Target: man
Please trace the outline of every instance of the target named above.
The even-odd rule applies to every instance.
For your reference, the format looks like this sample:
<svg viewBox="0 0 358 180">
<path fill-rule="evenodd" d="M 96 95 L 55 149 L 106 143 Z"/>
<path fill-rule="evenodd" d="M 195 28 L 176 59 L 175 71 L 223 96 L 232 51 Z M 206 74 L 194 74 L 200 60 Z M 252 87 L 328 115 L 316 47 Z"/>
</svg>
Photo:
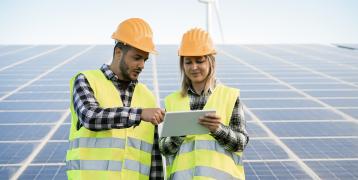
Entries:
<svg viewBox="0 0 358 180">
<path fill-rule="evenodd" d="M 163 121 L 164 110 L 157 108 L 155 98 L 147 87 L 136 80 L 141 72 L 150 53 L 156 53 L 152 38 L 152 32 L 150 27 L 144 20 L 137 18 L 131 18 L 122 22 L 112 36 L 116 43 L 113 54 L 113 59 L 111 65 L 103 65 L 100 69 L 80 72 L 71 79 L 71 113 L 72 117 L 70 135 L 70 148 L 67 153 L 67 175 L 69 179 L 163 179 L 162 160 L 159 152 L 158 141 L 157 125 Z"/>
</svg>

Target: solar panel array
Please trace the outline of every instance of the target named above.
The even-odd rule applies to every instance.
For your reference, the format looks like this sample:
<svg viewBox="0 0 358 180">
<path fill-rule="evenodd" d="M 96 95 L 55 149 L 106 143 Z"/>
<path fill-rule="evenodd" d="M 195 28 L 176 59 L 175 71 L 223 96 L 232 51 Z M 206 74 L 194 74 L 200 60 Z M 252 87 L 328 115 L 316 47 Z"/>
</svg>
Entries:
<svg viewBox="0 0 358 180">
<path fill-rule="evenodd" d="M 358 179 L 358 127 L 357 123 L 358 111 L 358 50 L 321 45 L 228 45 L 218 47 L 217 64 L 217 76 L 219 81 L 227 85 L 241 89 L 241 99 L 245 106 L 245 117 L 250 138 L 250 142 L 244 153 L 244 163 L 247 179 Z M 67 140 L 70 126 L 69 103 L 69 79 L 78 71 L 99 68 L 102 64 L 111 62 L 112 46 L 107 45 L 87 46 L 74 45 L 62 46 L 51 45 L 31 46 L 9 46 L 1 45 L 0 51 L 0 179 L 8 179 L 12 177 L 22 179 L 66 179 L 65 157 L 68 146 Z M 158 101 L 163 108 L 163 98 L 180 87 L 180 74 L 178 65 L 177 46 L 163 45 L 158 47 L 160 55 L 150 58 L 139 80 L 148 85 L 159 98 Z"/>
</svg>

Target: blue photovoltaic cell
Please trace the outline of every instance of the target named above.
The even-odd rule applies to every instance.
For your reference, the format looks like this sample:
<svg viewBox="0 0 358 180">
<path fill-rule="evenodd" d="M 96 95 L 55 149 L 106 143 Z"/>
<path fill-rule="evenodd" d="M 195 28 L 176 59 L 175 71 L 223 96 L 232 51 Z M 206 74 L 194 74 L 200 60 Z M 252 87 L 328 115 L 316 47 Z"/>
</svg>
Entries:
<svg viewBox="0 0 358 180">
<path fill-rule="evenodd" d="M 39 54 L 40 53 L 44 52 L 59 46 L 40 46 L 36 47 L 28 49 L 15 53 L 8 54 L 1 57 L 0 66 L 2 67 L 7 66 L 14 63 L 18 62 L 22 60 Z M 34 59 L 31 61 L 36 61 L 38 58 Z M 17 65 L 16 68 L 18 67 Z"/>
<path fill-rule="evenodd" d="M 49 93 L 43 92 L 45 93 L 31 93 L 33 94 L 25 93 L 17 93 L 12 95 L 5 99 L 10 100 L 66 100 L 70 101 L 70 94 L 66 92 L 60 93 Z"/>
<path fill-rule="evenodd" d="M 158 81 L 159 85 L 167 84 L 168 83 L 170 84 L 174 82 L 180 84 L 178 83 L 182 83 L 181 82 L 179 77 L 165 77 L 165 79 L 159 78 Z M 154 81 L 150 80 L 146 82 L 148 82 L 148 84 L 153 83 L 153 82 Z"/>
<path fill-rule="evenodd" d="M 41 78 L 41 79 L 33 83 L 32 85 L 54 85 L 52 86 L 61 85 L 68 85 L 69 83 L 68 79 L 67 78 L 55 79 Z M 72 72 L 66 72 L 71 74 L 74 72 L 70 71 Z"/>
<path fill-rule="evenodd" d="M 5 179 L 10 179 L 10 178 L 19 168 L 19 166 L 0 166 L 0 179 L 7 180 Z"/>
<path fill-rule="evenodd" d="M 358 99 L 323 99 L 325 100 L 320 100 L 332 106 L 337 107 L 358 107 Z M 358 92 L 358 89 L 357 90 Z"/>
<path fill-rule="evenodd" d="M 249 114 L 245 112 L 244 114 L 246 122 L 247 121 L 253 121 L 253 117 Z"/>
<path fill-rule="evenodd" d="M 160 96 L 164 101 L 164 98 L 173 92 L 175 91 L 162 91 L 160 92 Z"/>
<path fill-rule="evenodd" d="M 241 85 L 239 84 L 260 83 L 266 83 L 270 82 L 273 83 L 277 83 L 277 82 L 273 80 L 266 77 L 254 78 L 256 79 L 249 78 L 245 79 L 242 77 L 246 76 L 244 74 L 241 78 L 243 79 L 240 79 L 240 77 L 232 77 L 218 78 L 220 82 L 224 83 L 222 84 L 233 83 L 233 82 L 239 86 Z"/>
<path fill-rule="evenodd" d="M 312 96 L 317 97 L 358 97 L 358 92 L 357 90 L 343 91 L 335 90 L 337 91 L 306 91 L 304 92 Z"/>
<path fill-rule="evenodd" d="M 277 81 L 268 78 L 254 79 L 240 79 L 246 76 L 245 75 L 244 73 L 242 76 L 238 77 L 224 78 L 220 78 L 219 81 L 224 84 L 228 85 L 231 84 L 235 84 L 240 86 L 240 84 L 249 84 L 256 83 L 261 84 L 259 83 L 265 84 L 269 84 L 267 83 L 273 84 L 277 84 Z"/>
<path fill-rule="evenodd" d="M 39 143 L 0 143 L 0 150 L 1 148 L 0 155 L 0 164 L 16 164 L 20 163 L 25 160 L 38 144 Z"/>
<path fill-rule="evenodd" d="M 71 115 L 69 115 L 66 119 L 64 123 L 71 123 Z"/>
<path fill-rule="evenodd" d="M 39 140 L 43 138 L 49 131 L 52 126 L 48 125 L 27 125 L 11 126 L 7 126 L 3 125 L 1 126 L 0 127 L 0 133 L 1 131 L 0 141 L 6 141 L 25 140 Z"/>
<path fill-rule="evenodd" d="M 69 91 L 69 85 L 65 85 L 57 86 L 47 85 L 49 86 L 29 86 L 22 89 L 22 91 Z"/>
<path fill-rule="evenodd" d="M 270 123 L 268 122 L 264 124 L 269 127 L 278 137 L 306 137 L 329 136 L 358 136 L 358 124 L 356 123 L 346 121 L 342 120 L 341 122 L 290 122 Z"/>
<path fill-rule="evenodd" d="M 355 118 L 356 119 L 358 119 L 358 108 L 354 108 L 356 109 L 340 109 L 340 110 L 349 115 Z"/>
<path fill-rule="evenodd" d="M 296 100 L 278 100 L 274 99 L 266 100 L 261 100 L 257 99 L 259 100 L 245 100 L 245 104 L 250 108 L 284 108 L 307 107 L 322 107 L 321 105 L 313 101 L 309 100 L 302 99 Z"/>
<path fill-rule="evenodd" d="M 45 166 L 39 165 L 41 166 L 29 166 L 22 174 L 19 179 L 20 180 L 27 180 L 29 179 L 34 180 L 32 179 L 41 180 L 46 180 L 50 179 L 55 180 L 63 180 L 67 179 L 66 171 L 66 167 L 65 165 L 57 166 L 59 165 L 49 166 Z"/>
<path fill-rule="evenodd" d="M 146 79 L 144 80 L 137 80 L 140 82 L 144 84 L 149 85 L 153 84 L 153 79 Z"/>
<path fill-rule="evenodd" d="M 298 83 L 303 84 L 308 82 L 313 83 L 323 83 L 327 82 L 328 83 L 333 81 L 331 79 L 327 79 L 323 77 L 305 77 L 289 78 L 291 79 L 284 77 L 283 77 L 280 79 L 288 83 L 294 85 L 292 84 L 296 84 Z"/>
<path fill-rule="evenodd" d="M 245 78 L 265 78 L 265 76 L 261 74 L 257 73 L 258 74 L 247 74 L 240 76 L 240 74 L 234 73 L 218 73 L 217 76 L 218 79 L 222 79 L 236 77 L 239 79 L 240 77 Z"/>
<path fill-rule="evenodd" d="M 162 108 L 166 108 L 165 107 L 164 99 L 161 99 L 160 103 L 160 107 Z"/>
<path fill-rule="evenodd" d="M 14 90 L 20 86 L 20 84 L 18 85 L 14 85 L 0 86 L 0 91 L 7 92 L 13 91 Z M 4 78 L 1 76 L 0 74 L 0 78 Z"/>
<path fill-rule="evenodd" d="M 288 156 L 286 152 L 277 144 L 272 140 L 258 140 L 252 139 L 254 140 L 250 140 L 250 142 L 244 152 L 244 159 L 247 160 L 262 160 L 281 159 L 288 159 Z"/>
<path fill-rule="evenodd" d="M 243 85 L 238 84 L 234 84 L 229 86 L 237 88 L 241 90 L 255 90 L 270 89 L 281 90 L 279 89 L 283 90 L 287 90 L 290 89 L 286 86 L 277 84 L 277 85 L 249 85 L 245 84 Z"/>
<path fill-rule="evenodd" d="M 312 169 L 323 179 L 358 179 L 358 161 L 352 161 L 347 160 L 343 161 L 306 161 L 305 163 Z"/>
<path fill-rule="evenodd" d="M 64 142 L 48 142 L 46 145 L 36 157 L 33 161 L 33 163 L 64 163 L 66 158 L 66 151 L 68 150 L 69 144 L 70 143 Z"/>
<path fill-rule="evenodd" d="M 162 90 L 170 90 L 168 91 L 174 92 L 179 89 L 180 89 L 180 85 L 178 84 L 170 84 L 168 85 L 159 85 L 159 89 Z"/>
<path fill-rule="evenodd" d="M 71 125 L 69 124 L 65 124 L 67 125 L 61 125 L 55 133 L 51 139 L 52 140 L 68 140 L 69 136 L 70 127 Z"/>
<path fill-rule="evenodd" d="M 62 117 L 63 112 L 0 112 L 0 124 L 19 123 L 53 123 L 60 119 L 61 115 Z"/>
<path fill-rule="evenodd" d="M 344 118 L 341 116 L 327 109 L 328 110 L 322 109 L 272 109 L 270 110 L 252 110 L 255 114 L 257 116 L 263 121 L 270 120 L 339 120 Z"/>
<path fill-rule="evenodd" d="M 18 87 L 22 85 L 28 81 L 32 79 L 18 79 L 8 78 L 6 79 L 1 79 L 0 81 L 0 85 L 1 89 L 3 87 L 12 87 L 10 88 Z M 1 74 L 0 77 L 5 78 L 3 74 Z"/>
<path fill-rule="evenodd" d="M 309 139 L 283 140 L 286 145 L 292 150 L 302 159 L 318 159 L 323 158 L 321 159 L 332 158 L 358 158 L 358 139 L 346 138 L 341 139 Z"/>
<path fill-rule="evenodd" d="M 251 139 L 251 137 L 266 137 L 268 136 L 266 132 L 256 123 L 252 122 L 254 121 L 249 121 L 249 123 L 246 123 L 246 129 Z"/>
<path fill-rule="evenodd" d="M 43 109 L 49 110 L 53 109 L 54 110 L 64 110 L 68 108 L 69 106 L 69 102 L 65 101 L 60 101 L 58 102 L 54 101 L 52 102 L 0 102 L 0 110 L 45 110 Z"/>
<path fill-rule="evenodd" d="M 304 171 L 296 162 L 252 162 L 248 163 L 244 163 L 246 178 L 247 180 L 272 179 L 286 180 L 291 179 L 311 179 Z"/>
<path fill-rule="evenodd" d="M 352 86 L 343 84 L 293 84 L 292 86 L 296 87 L 294 88 L 303 89 L 349 89 L 353 88 Z"/>
<path fill-rule="evenodd" d="M 240 94 L 243 100 L 244 99 L 246 102 L 245 98 L 279 98 L 277 97 L 282 98 L 299 97 L 304 97 L 296 92 L 292 91 L 256 91 L 247 91 L 243 90 L 239 92 L 241 93 Z"/>
</svg>

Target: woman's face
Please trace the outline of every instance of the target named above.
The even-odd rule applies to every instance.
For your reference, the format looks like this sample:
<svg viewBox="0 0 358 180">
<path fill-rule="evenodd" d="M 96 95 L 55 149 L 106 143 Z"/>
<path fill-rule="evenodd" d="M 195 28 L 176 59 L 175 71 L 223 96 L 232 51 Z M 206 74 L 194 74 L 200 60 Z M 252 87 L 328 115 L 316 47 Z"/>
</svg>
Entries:
<svg viewBox="0 0 358 180">
<path fill-rule="evenodd" d="M 203 56 L 185 56 L 183 59 L 183 64 L 185 75 L 190 79 L 192 83 L 201 83 L 205 81 L 209 73 L 210 65 L 207 57 Z"/>
</svg>

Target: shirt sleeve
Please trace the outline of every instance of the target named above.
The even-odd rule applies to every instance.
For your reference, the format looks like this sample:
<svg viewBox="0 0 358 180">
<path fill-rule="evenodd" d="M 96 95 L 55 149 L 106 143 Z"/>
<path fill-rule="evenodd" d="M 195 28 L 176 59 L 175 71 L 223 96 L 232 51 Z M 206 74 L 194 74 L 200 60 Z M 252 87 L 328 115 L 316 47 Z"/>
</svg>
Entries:
<svg viewBox="0 0 358 180">
<path fill-rule="evenodd" d="M 140 124 L 140 118 L 142 110 L 141 108 L 122 107 L 104 108 L 100 107 L 99 104 L 94 96 L 94 93 L 87 79 L 83 74 L 79 74 L 76 78 L 74 82 L 73 97 L 73 101 L 74 109 L 77 114 L 79 120 L 78 129 L 82 126 L 90 130 L 97 131 L 102 130 L 117 129 L 126 128 Z"/>
<path fill-rule="evenodd" d="M 226 125 L 221 124 L 216 132 L 212 133 L 212 135 L 218 142 L 221 145 L 228 151 L 233 152 L 240 152 L 244 150 L 249 140 L 249 138 L 248 134 L 246 130 L 246 122 L 244 117 L 244 113 L 242 104 L 240 101 L 239 97 L 238 97 L 234 107 L 230 121 L 229 126 L 224 126 Z"/>
<path fill-rule="evenodd" d="M 171 137 L 161 137 L 160 141 L 159 142 L 159 148 L 162 154 L 166 156 L 171 155 L 172 155 L 176 154 L 179 149 L 185 138 L 185 136 L 173 136 Z"/>
<path fill-rule="evenodd" d="M 163 168 L 163 164 L 162 157 L 160 153 L 158 141 L 158 126 L 155 126 L 154 140 L 152 152 L 152 157 L 150 173 L 150 179 L 153 180 L 163 180 L 164 178 Z"/>
</svg>

